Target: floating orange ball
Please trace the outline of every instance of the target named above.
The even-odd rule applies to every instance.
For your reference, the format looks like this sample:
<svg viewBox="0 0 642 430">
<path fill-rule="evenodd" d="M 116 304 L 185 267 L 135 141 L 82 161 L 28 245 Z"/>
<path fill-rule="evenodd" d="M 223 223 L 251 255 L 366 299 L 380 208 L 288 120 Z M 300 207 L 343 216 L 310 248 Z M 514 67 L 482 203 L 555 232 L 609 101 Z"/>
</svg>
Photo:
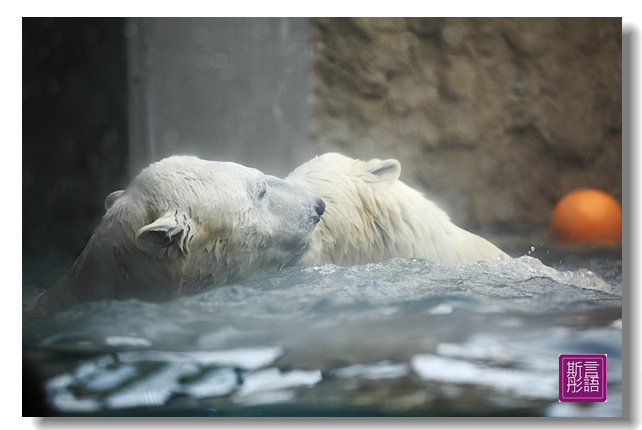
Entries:
<svg viewBox="0 0 642 430">
<path fill-rule="evenodd" d="M 565 243 L 589 243 L 611 245 L 621 243 L 622 229 L 622 212 L 620 204 L 610 195 L 602 191 L 589 188 L 583 188 L 569 192 L 559 200 L 552 213 L 551 220 L 552 231 L 556 238 Z"/>
</svg>

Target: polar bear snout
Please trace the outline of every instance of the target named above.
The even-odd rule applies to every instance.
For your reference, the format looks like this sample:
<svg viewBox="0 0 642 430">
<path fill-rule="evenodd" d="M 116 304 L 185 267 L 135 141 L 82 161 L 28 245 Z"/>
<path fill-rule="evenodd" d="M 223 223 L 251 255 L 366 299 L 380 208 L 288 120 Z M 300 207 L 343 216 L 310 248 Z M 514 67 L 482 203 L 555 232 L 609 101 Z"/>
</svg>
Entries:
<svg viewBox="0 0 642 430">
<path fill-rule="evenodd" d="M 321 220 L 321 216 L 324 214 L 326 206 L 324 201 L 320 198 L 314 195 L 314 202 L 311 207 L 312 211 L 310 211 L 310 220 L 313 229 Z"/>
</svg>

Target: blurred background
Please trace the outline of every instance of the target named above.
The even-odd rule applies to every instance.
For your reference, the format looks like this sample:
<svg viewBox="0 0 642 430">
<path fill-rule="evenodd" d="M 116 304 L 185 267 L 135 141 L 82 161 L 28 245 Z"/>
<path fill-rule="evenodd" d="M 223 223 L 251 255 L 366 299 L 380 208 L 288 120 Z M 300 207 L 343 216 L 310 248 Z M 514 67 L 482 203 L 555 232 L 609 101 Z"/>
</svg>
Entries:
<svg viewBox="0 0 642 430">
<path fill-rule="evenodd" d="M 193 154 L 207 159 L 236 161 L 281 177 L 314 155 L 333 150 L 357 158 L 398 158 L 402 164 L 402 179 L 439 203 L 459 226 L 491 236 L 547 230 L 551 209 L 562 195 L 577 187 L 598 187 L 622 201 L 622 20 L 618 18 L 521 18 L 517 19 L 399 18 L 354 19 L 348 18 L 153 18 L 31 18 L 23 20 L 23 256 L 69 260 L 79 254 L 104 212 L 104 199 L 110 192 L 124 187 L 147 164 L 173 154 Z"/>
</svg>

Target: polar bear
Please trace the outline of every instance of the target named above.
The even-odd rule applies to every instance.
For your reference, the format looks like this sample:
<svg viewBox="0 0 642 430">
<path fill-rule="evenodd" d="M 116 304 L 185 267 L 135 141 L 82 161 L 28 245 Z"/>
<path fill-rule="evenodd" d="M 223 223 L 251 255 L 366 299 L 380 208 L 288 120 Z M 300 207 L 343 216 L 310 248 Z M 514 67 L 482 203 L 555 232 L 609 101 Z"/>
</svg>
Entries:
<svg viewBox="0 0 642 430">
<path fill-rule="evenodd" d="M 401 169 L 400 163 L 395 159 L 362 161 L 334 153 L 326 153 L 296 168 L 285 180 L 302 185 L 322 198 L 326 204 L 326 211 L 312 236 L 308 252 L 299 260 L 300 264 L 320 264 L 329 263 L 345 266 L 374 263 L 397 257 L 407 258 L 418 257 L 445 264 L 472 263 L 481 260 L 502 260 L 511 258 L 490 242 L 453 224 L 447 214 L 420 193 L 399 180 Z"/>
<path fill-rule="evenodd" d="M 173 156 L 153 164 L 142 171 L 126 189 L 112 193 L 105 201 L 106 213 L 84 249 L 68 273 L 38 301 L 37 308 L 44 311 L 61 310 L 82 302 L 109 299 L 137 298 L 143 300 L 158 302 L 197 292 L 206 286 L 250 277 L 254 274 L 273 271 L 296 263 L 306 250 L 310 236 L 324 211 L 324 202 L 301 186 L 264 174 L 257 170 L 234 163 L 207 161 L 192 156 Z"/>
</svg>

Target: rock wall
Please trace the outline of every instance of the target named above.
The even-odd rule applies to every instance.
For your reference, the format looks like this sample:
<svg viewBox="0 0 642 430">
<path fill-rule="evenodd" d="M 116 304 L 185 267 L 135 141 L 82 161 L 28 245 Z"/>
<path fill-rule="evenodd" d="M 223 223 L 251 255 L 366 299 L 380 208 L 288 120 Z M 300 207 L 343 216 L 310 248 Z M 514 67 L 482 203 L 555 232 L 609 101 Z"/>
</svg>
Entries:
<svg viewBox="0 0 642 430">
<path fill-rule="evenodd" d="M 558 198 L 575 187 L 588 186 L 603 189 L 622 201 L 622 19 L 546 18 L 495 19 L 455 18 L 330 18 L 312 20 L 312 49 L 314 57 L 311 138 L 314 152 L 338 151 L 357 158 L 394 157 L 402 161 L 402 180 L 426 192 L 449 212 L 454 221 L 465 227 L 509 230 L 547 225 L 550 212 Z"/>
</svg>

